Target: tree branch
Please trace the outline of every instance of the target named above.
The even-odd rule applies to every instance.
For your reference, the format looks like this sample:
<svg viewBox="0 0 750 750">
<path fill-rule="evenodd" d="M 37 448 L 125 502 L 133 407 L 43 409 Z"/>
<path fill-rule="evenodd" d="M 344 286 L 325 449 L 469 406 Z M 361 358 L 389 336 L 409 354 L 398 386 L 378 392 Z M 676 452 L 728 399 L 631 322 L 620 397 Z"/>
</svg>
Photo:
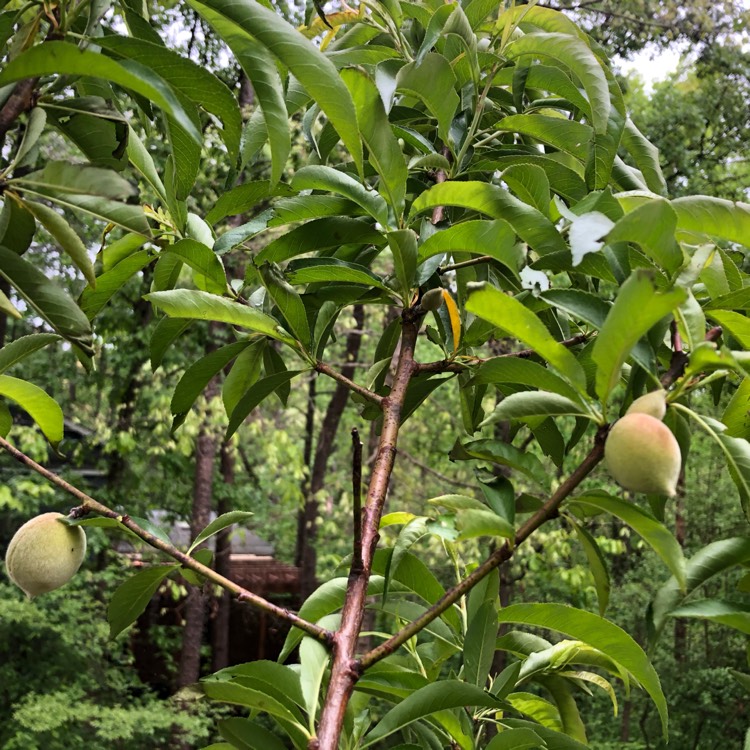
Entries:
<svg viewBox="0 0 750 750">
<path fill-rule="evenodd" d="M 351 433 L 353 450 L 352 463 L 352 485 L 353 507 L 353 552 L 352 571 L 361 571 L 362 561 L 362 518 L 361 495 L 362 473 L 362 445 L 357 428 L 353 428 Z"/>
<path fill-rule="evenodd" d="M 122 525 L 148 544 L 180 562 L 183 566 L 192 570 L 232 593 L 240 601 L 249 603 L 284 620 L 325 644 L 330 645 L 333 641 L 333 634 L 326 629 L 305 620 L 292 611 L 274 604 L 240 586 L 139 526 L 128 515 L 119 513 L 102 504 L 90 496 L 39 464 L 1 437 L 0 446 L 14 458 L 68 493 L 77 499 L 81 504 L 75 513 L 79 517 L 91 512 L 119 521 Z"/>
<path fill-rule="evenodd" d="M 329 686 L 321 714 L 317 737 L 310 741 L 308 750 L 337 750 L 344 721 L 344 714 L 359 674 L 355 654 L 362 623 L 373 559 L 379 538 L 379 523 L 394 463 L 402 408 L 409 383 L 415 372 L 414 353 L 418 331 L 418 318 L 412 309 L 406 309 L 402 315 L 403 326 L 399 359 L 390 395 L 381 400 L 383 423 L 376 459 L 372 470 L 363 517 L 361 570 L 356 570 L 353 560 L 341 621 L 341 628 L 334 634 L 333 659 Z"/>
<path fill-rule="evenodd" d="M 324 374 L 344 385 L 353 392 L 380 406 L 383 401 L 383 397 L 364 387 L 359 385 L 341 373 L 335 370 L 327 364 L 321 361 L 315 363 L 314 367 L 317 372 Z"/>
<path fill-rule="evenodd" d="M 379 661 L 393 653 L 402 645 L 448 609 L 494 569 L 511 558 L 516 548 L 549 519 L 555 517 L 561 504 L 591 472 L 602 459 L 604 452 L 604 443 L 608 428 L 600 428 L 592 449 L 575 470 L 540 509 L 517 531 L 514 544 L 507 541 L 468 576 L 450 590 L 418 618 L 359 659 L 356 666 L 360 673 Z"/>
</svg>

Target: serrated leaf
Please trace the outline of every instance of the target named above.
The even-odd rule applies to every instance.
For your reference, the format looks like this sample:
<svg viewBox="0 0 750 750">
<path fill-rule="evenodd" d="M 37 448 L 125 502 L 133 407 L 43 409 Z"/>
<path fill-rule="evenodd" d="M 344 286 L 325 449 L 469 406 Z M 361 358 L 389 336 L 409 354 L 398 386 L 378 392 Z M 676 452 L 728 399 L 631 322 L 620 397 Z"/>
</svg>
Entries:
<svg viewBox="0 0 750 750">
<path fill-rule="evenodd" d="M 111 269 L 98 277 L 96 287 L 86 287 L 81 294 L 79 302 L 81 308 L 90 321 L 100 312 L 109 301 L 131 278 L 152 262 L 153 258 L 147 251 L 139 251 L 125 258 Z"/>
<path fill-rule="evenodd" d="M 198 276 L 194 279 L 199 287 L 206 287 L 202 290 L 216 294 L 221 294 L 227 290 L 227 282 L 225 270 L 218 256 L 206 245 L 193 239 L 186 238 L 180 240 L 166 248 L 162 255 L 174 254 L 195 271 Z"/>
</svg>

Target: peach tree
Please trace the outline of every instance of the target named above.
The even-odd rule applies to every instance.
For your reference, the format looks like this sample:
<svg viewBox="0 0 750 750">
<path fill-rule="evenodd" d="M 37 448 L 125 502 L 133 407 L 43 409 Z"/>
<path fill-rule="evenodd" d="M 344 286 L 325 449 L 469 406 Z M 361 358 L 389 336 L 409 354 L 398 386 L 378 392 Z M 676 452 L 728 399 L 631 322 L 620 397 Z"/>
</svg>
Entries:
<svg viewBox="0 0 750 750">
<path fill-rule="evenodd" d="M 248 114 L 220 76 L 173 49 L 151 24 L 146 3 L 80 2 L 6 4 L 0 16 L 0 134 L 4 142 L 0 184 L 0 309 L 5 317 L 28 316 L 39 329 L 0 348 L 0 442 L 6 451 L 76 497 L 70 523 L 125 528 L 172 559 L 172 564 L 144 568 L 111 595 L 110 618 L 113 636 L 133 622 L 167 575 L 209 581 L 292 626 L 280 659 L 232 666 L 202 680 L 200 689 L 209 699 L 242 706 L 245 716 L 223 720 L 218 748 L 465 748 L 584 748 L 588 736 L 576 700 L 597 689 L 615 699 L 614 682 L 645 690 L 668 732 L 666 699 L 643 645 L 605 617 L 610 591 L 607 561 L 590 529 L 591 518 L 616 517 L 652 547 L 666 568 L 645 616 L 652 645 L 672 617 L 704 618 L 748 632 L 748 609 L 735 601 L 700 598 L 703 583 L 750 560 L 750 538 L 717 539 L 687 560 L 667 523 L 673 483 L 632 482 L 638 447 L 651 428 L 618 443 L 616 477 L 631 495 L 614 494 L 601 464 L 609 428 L 637 397 L 664 388 L 655 420 L 670 446 L 653 464 L 689 462 L 691 429 L 709 434 L 737 488 L 738 514 L 750 512 L 749 382 L 750 281 L 744 256 L 750 243 L 750 206 L 702 196 L 669 199 L 656 150 L 628 117 L 620 86 L 603 51 L 564 14 L 530 3 L 369 0 L 328 13 L 316 6 L 299 29 L 284 21 L 267 1 L 187 0 L 252 83 L 257 105 Z M 359 441 L 353 444 L 352 550 L 342 575 L 326 581 L 293 613 L 214 572 L 200 543 L 245 515 L 234 511 L 215 520 L 183 551 L 130 515 L 127 507 L 109 508 L 32 460 L 6 439 L 13 424 L 7 400 L 27 411 L 54 447 L 63 437 L 63 411 L 43 389 L 23 378 L 23 359 L 47 346 L 90 367 L 97 357 L 96 317 L 130 278 L 148 269 L 153 276 L 149 302 L 162 315 L 150 338 L 153 367 L 196 320 L 223 324 L 232 340 L 208 352 L 184 373 L 171 402 L 177 430 L 212 377 L 225 371 L 226 441 L 236 440 L 248 415 L 266 399 L 286 401 L 298 378 L 313 371 L 348 388 L 364 421 L 376 421 L 379 439 L 364 488 Z M 598 598 L 598 613 L 559 603 L 498 603 L 498 568 L 542 528 L 558 524 L 573 531 L 589 562 Z M 430 401 L 452 388 L 461 400 L 452 459 L 480 467 L 475 492 L 414 499 L 394 494 L 384 515 L 400 432 L 429 419 Z M 349 378 L 329 356 L 348 310 L 357 304 L 373 310 L 385 322 L 367 372 Z M 48 253 L 69 258 L 86 285 L 75 299 L 27 258 L 37 231 L 46 231 Z M 446 587 L 421 559 L 420 549 L 436 537 L 455 563 L 458 580 Z M 731 394 L 720 421 L 692 409 L 691 395 L 710 386 Z M 223 177 L 208 208 L 195 183 L 208 158 L 224 163 Z M 96 261 L 70 222 L 84 214 L 104 227 Z M 378 611 L 378 633 L 362 639 L 366 609 Z M 258 160 L 269 160 L 267 180 L 248 177 Z M 491 666 L 498 648 L 513 657 L 500 673 Z M 386 545 L 379 535 L 386 526 L 397 530 Z"/>
</svg>

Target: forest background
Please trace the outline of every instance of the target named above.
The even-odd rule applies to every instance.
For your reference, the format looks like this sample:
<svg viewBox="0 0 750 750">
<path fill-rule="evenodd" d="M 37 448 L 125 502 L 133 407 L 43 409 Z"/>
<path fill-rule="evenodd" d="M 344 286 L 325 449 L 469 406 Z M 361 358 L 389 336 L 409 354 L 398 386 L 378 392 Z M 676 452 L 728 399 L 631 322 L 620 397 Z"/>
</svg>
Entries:
<svg viewBox="0 0 750 750">
<path fill-rule="evenodd" d="M 61 447 L 67 458 L 61 470 L 79 485 L 85 480 L 80 469 L 96 469 L 96 495 L 114 507 L 122 501 L 133 515 L 158 507 L 198 528 L 210 509 L 252 511 L 252 530 L 274 545 L 277 559 L 302 567 L 305 590 L 330 576 L 349 551 L 348 541 L 335 533 L 351 519 L 350 430 L 359 427 L 365 441 L 365 466 L 374 441 L 347 391 L 313 376 L 296 383 L 285 408 L 269 400 L 240 428 L 240 438 L 229 448 L 220 441 L 226 425 L 216 386 L 210 386 L 177 434 L 171 434 L 170 400 L 181 374 L 222 335 L 210 324 L 191 327 L 181 346 L 166 353 L 159 369 L 152 369 L 149 346 L 154 320 L 151 305 L 143 299 L 153 280 L 147 271 L 136 274 L 97 316 L 97 332 L 105 342 L 97 371 L 87 374 L 71 355 L 40 353 L 24 362 L 24 375 L 48 391 L 86 435 Z M 148 635 L 168 667 L 161 686 L 144 684 L 133 671 L 132 632 L 110 641 L 105 613 L 111 590 L 129 574 L 103 531 L 88 529 L 90 552 L 83 572 L 64 589 L 29 603 L 4 577 L 0 581 L 0 746 L 9 750 L 84 748 L 202 747 L 215 737 L 217 710 L 177 692 L 226 660 L 226 644 L 203 642 L 205 620 L 219 611 L 198 589 L 167 582 L 185 624 L 153 626 Z M 643 50 L 679 46 L 688 53 L 678 71 L 647 90 L 635 75 L 620 79 L 633 120 L 660 151 L 663 171 L 672 197 L 697 192 L 734 200 L 748 200 L 750 137 L 750 56 L 747 51 L 748 15 L 740 2 L 645 2 L 548 4 L 566 10 L 610 52 L 624 61 Z M 740 746 L 747 730 L 746 692 L 730 670 L 743 670 L 745 635 L 712 623 L 678 621 L 653 656 L 669 701 L 674 747 L 697 748 Z M 425 500 L 470 485 L 472 470 L 448 458 L 462 407 L 448 389 L 430 400 L 430 419 L 412 423 L 400 443 L 391 496 Z M 503 602 L 564 601 L 585 609 L 597 609 L 594 581 L 571 531 L 550 531 L 500 570 Z M 672 528 L 686 553 L 714 539 L 747 534 L 747 522 L 734 510 L 733 487 L 708 440 L 696 435 L 685 485 L 696 503 L 678 505 Z M 614 520 L 599 539 L 613 573 L 609 617 L 638 638 L 644 611 L 663 575 L 654 552 Z M 249 117 L 255 103 L 252 88 L 240 69 L 228 64 L 222 45 L 194 12 L 166 5 L 150 9 L 158 32 L 237 91 Z M 658 717 L 647 698 L 635 692 L 624 699 L 616 720 L 602 698 L 592 699 L 586 710 L 592 747 L 659 747 Z M 0 553 L 19 524 L 38 511 L 70 508 L 68 498 L 2 456 L 0 496 Z M 371 358 L 376 336 L 390 321 L 356 314 L 338 322 L 339 360 L 350 374 Z M 67 258 L 41 237 L 24 256 L 78 295 L 82 286 Z M 216 203 L 227 168 L 216 151 L 203 160 L 198 180 L 202 214 Z M 18 446 L 41 462 L 48 461 L 48 446 L 36 427 L 16 425 L 11 435 Z M 0 315 L 0 346 L 32 331 L 28 323 Z M 290 170 L 307 149 L 304 121 L 299 121 Z M 303 24 L 306 8 L 284 5 L 277 11 L 294 24 Z M 269 155 L 262 151 L 252 167 L 253 180 L 269 173 Z M 83 223 L 76 228 L 98 249 L 101 228 Z M 727 396 L 706 394 L 706 408 L 722 412 Z M 58 155 L 65 142 L 52 139 L 41 147 Z M 451 569 L 433 567 L 439 577 L 451 578 Z"/>
</svg>

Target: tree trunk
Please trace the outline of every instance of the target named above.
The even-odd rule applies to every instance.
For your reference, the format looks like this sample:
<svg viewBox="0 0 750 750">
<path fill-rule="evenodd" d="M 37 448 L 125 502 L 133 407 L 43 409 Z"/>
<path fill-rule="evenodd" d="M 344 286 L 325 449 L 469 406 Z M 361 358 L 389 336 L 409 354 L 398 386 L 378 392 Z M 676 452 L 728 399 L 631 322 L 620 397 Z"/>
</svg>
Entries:
<svg viewBox="0 0 750 750">
<path fill-rule="evenodd" d="M 333 449 L 336 434 L 350 392 L 345 385 L 338 382 L 327 408 L 320 431 L 313 461 L 309 484 L 304 507 L 300 512 L 298 524 L 297 564 L 301 569 L 301 592 L 304 599 L 317 587 L 316 573 L 317 555 L 316 547 L 317 525 L 319 510 L 317 495 L 324 487 L 327 464 Z M 355 375 L 355 363 L 358 358 L 364 322 L 364 309 L 362 305 L 354 305 L 353 312 L 356 327 L 346 335 L 345 363 L 341 369 L 342 374 L 351 379 Z"/>
<path fill-rule="evenodd" d="M 218 451 L 218 438 L 213 428 L 209 413 L 205 418 L 199 432 L 196 443 L 196 460 L 191 520 L 190 524 L 192 539 L 209 523 L 213 494 L 213 478 L 215 458 Z M 205 622 L 205 598 L 200 587 L 188 585 L 188 595 L 185 608 L 185 622 L 183 633 L 178 675 L 178 688 L 196 682 L 200 675 L 200 653 Z M 206 394 L 209 402 L 216 392 L 216 386 L 209 386 Z"/>
<path fill-rule="evenodd" d="M 216 610 L 212 633 L 212 671 L 217 671 L 229 666 L 229 633 L 231 609 L 231 597 L 228 591 L 222 589 L 216 600 Z M 217 572 L 226 577 L 230 578 L 230 558 L 231 548 L 230 544 L 231 526 L 218 533 L 216 537 L 216 550 L 214 567 Z M 224 484 L 231 486 L 235 484 L 235 457 L 227 443 L 221 445 L 221 471 Z M 221 515 L 232 510 L 231 503 L 223 496 L 217 505 L 217 513 Z"/>
</svg>

